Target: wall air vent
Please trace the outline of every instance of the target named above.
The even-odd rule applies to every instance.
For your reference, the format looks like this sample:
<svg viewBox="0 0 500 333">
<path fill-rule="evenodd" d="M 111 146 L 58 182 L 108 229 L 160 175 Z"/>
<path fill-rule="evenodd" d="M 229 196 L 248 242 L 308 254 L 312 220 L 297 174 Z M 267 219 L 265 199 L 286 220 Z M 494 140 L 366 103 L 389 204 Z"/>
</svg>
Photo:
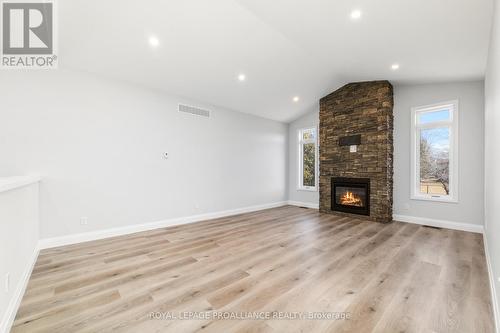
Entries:
<svg viewBox="0 0 500 333">
<path fill-rule="evenodd" d="M 183 104 L 178 104 L 178 111 L 181 112 L 187 113 L 208 118 L 210 117 L 210 111 L 208 110 L 196 107 L 190 106 Z"/>
</svg>

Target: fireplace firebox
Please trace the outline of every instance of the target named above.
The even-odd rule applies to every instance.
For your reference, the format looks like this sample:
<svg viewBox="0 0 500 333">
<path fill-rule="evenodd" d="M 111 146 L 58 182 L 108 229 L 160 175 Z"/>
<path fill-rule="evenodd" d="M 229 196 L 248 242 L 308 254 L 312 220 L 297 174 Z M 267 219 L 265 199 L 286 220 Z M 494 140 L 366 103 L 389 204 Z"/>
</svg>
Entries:
<svg viewBox="0 0 500 333">
<path fill-rule="evenodd" d="M 370 215 L 370 179 L 364 178 L 347 178 L 333 177 L 331 180 L 331 187 L 332 191 L 331 200 L 331 210 L 336 211 L 356 214 L 365 215 Z"/>
</svg>

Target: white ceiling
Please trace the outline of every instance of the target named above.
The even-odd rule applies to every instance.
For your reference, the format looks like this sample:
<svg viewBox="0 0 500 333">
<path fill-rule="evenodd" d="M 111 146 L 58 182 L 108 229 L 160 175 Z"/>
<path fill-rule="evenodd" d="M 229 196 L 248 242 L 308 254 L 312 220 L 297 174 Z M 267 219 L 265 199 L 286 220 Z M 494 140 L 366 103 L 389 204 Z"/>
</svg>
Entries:
<svg viewBox="0 0 500 333">
<path fill-rule="evenodd" d="M 485 70 L 492 10 L 492 0 L 220 0 L 70 0 L 59 2 L 59 67 L 91 72 L 135 83 L 231 109 L 285 122 L 293 120 L 316 105 L 319 98 L 348 82 L 362 80 L 385 79 L 401 84 L 474 79 L 482 78 Z M 353 22 L 349 15 L 354 8 L 362 11 L 362 19 Z M 147 41 L 152 34 L 159 39 L 160 45 L 154 50 Z M 245 73 L 247 79 L 243 83 L 236 80 L 239 73 Z M 397 72 L 390 69 L 392 63 L 399 63 L 401 68 Z M 291 100 L 296 95 L 301 97 L 297 104 Z"/>
</svg>

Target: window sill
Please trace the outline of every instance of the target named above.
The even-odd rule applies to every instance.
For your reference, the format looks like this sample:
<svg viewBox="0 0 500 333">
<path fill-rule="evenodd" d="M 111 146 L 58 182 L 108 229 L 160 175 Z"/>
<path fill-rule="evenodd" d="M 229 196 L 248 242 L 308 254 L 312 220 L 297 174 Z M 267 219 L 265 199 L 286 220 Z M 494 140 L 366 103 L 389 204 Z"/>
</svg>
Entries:
<svg viewBox="0 0 500 333">
<path fill-rule="evenodd" d="M 312 188 L 297 188 L 297 191 L 303 191 L 312 192 L 316 192 L 318 191 L 316 187 Z"/>
<path fill-rule="evenodd" d="M 411 200 L 429 201 L 434 202 L 453 203 L 458 203 L 458 200 L 454 198 L 438 197 L 437 198 L 428 196 L 415 196 L 415 195 L 411 197 Z"/>
</svg>

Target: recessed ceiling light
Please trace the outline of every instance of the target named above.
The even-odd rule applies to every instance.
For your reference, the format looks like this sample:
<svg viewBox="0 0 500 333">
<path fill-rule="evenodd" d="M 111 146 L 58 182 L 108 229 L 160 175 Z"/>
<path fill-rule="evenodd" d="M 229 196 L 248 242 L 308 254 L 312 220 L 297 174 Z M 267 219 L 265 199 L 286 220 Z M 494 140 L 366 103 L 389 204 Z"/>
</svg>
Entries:
<svg viewBox="0 0 500 333">
<path fill-rule="evenodd" d="M 356 20 L 361 18 L 362 14 L 363 13 L 359 10 L 353 10 L 350 15 L 352 19 Z"/>
<path fill-rule="evenodd" d="M 157 37 L 153 36 L 152 36 L 150 37 L 149 38 L 149 42 L 152 47 L 157 47 L 159 44 L 159 39 Z"/>
<path fill-rule="evenodd" d="M 392 65 L 391 67 L 392 71 L 393 69 L 394 71 L 399 69 L 400 67 L 400 65 L 396 63 Z"/>
<path fill-rule="evenodd" d="M 297 102 L 301 99 L 297 96 L 293 97 L 293 102 Z"/>
<path fill-rule="evenodd" d="M 246 78 L 245 74 L 239 74 L 238 76 L 238 80 L 241 81 L 245 81 L 246 79 Z"/>
</svg>

